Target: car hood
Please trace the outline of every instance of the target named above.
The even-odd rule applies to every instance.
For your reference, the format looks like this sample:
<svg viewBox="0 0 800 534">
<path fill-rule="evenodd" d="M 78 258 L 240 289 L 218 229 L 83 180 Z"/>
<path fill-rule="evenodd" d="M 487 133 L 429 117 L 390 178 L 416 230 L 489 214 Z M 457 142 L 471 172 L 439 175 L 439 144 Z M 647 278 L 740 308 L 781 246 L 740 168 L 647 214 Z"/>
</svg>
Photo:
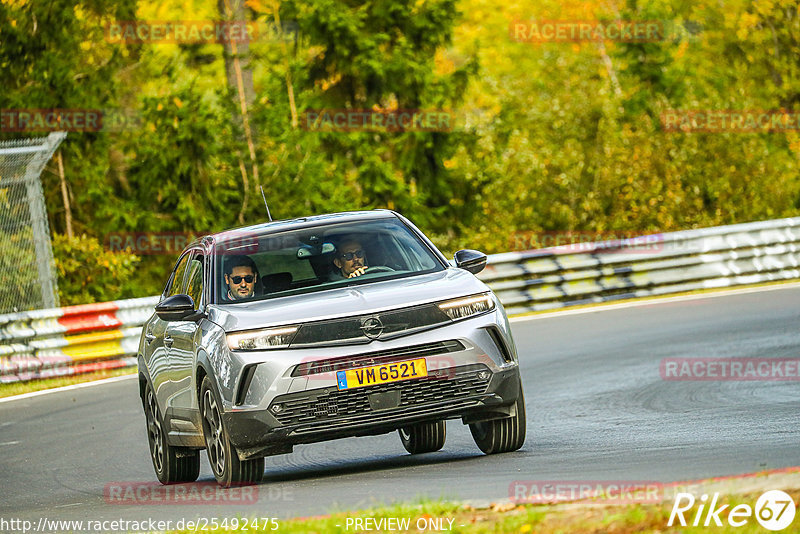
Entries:
<svg viewBox="0 0 800 534">
<path fill-rule="evenodd" d="M 227 332 L 282 325 L 303 323 L 366 314 L 407 307 L 488 291 L 488 287 L 469 272 L 456 268 L 450 268 L 439 272 L 348 287 L 331 289 L 307 294 L 287 296 L 252 302 L 209 306 L 209 319 L 223 328 Z"/>
</svg>

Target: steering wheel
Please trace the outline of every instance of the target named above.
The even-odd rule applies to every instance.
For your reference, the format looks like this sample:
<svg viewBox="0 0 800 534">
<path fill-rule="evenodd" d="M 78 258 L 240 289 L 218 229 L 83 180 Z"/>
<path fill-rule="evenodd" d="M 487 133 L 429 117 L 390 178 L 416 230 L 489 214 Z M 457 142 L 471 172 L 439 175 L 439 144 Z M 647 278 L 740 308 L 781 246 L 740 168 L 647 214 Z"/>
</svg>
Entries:
<svg viewBox="0 0 800 534">
<path fill-rule="evenodd" d="M 392 268 L 387 266 L 369 266 L 366 271 L 365 274 L 377 273 L 382 272 L 393 272 L 396 270 Z"/>
</svg>

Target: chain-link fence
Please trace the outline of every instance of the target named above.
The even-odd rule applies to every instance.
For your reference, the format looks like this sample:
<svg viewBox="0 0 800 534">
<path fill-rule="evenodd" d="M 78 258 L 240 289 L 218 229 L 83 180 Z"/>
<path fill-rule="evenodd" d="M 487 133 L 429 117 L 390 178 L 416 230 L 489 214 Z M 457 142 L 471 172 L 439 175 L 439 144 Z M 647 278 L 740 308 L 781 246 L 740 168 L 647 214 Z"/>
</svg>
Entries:
<svg viewBox="0 0 800 534">
<path fill-rule="evenodd" d="M 0 313 L 55 307 L 59 305 L 57 289 L 57 276 L 54 263 L 47 216 L 40 176 L 46 164 L 67 134 L 62 132 L 57 132 L 41 138 L 6 141 L 0 142 Z"/>
</svg>

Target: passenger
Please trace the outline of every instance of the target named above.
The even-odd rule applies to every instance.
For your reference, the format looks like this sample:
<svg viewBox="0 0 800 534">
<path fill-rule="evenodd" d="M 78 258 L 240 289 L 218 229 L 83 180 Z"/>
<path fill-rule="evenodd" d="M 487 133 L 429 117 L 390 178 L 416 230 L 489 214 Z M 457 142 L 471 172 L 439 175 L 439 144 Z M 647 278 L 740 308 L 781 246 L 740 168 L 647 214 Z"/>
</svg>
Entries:
<svg viewBox="0 0 800 534">
<path fill-rule="evenodd" d="M 224 266 L 224 281 L 227 288 L 227 300 L 232 301 L 246 299 L 255 296 L 255 288 L 258 281 L 258 272 L 254 261 L 248 256 L 233 256 L 226 260 Z"/>
</svg>

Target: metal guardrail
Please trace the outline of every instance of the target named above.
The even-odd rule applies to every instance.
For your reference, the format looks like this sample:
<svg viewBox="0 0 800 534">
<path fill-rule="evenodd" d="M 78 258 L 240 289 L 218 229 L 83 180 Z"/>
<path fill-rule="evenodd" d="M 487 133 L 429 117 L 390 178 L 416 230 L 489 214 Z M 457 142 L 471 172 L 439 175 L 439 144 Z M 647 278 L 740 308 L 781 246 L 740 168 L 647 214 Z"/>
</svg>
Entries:
<svg viewBox="0 0 800 534">
<path fill-rule="evenodd" d="M 159 297 L 142 298 L 0 315 L 0 383 L 16 382 L 34 379 L 69 375 L 99 370 L 125 367 L 136 365 L 136 356 L 142 325 L 152 314 Z"/>
<path fill-rule="evenodd" d="M 578 243 L 545 249 L 491 255 L 485 270 L 479 275 L 496 293 L 510 314 L 552 309 L 582 304 L 756 283 L 800 278 L 800 218 L 776 220 L 645 236 L 629 239 L 591 243 Z M 142 325 L 152 313 L 158 297 L 136 299 L 0 315 L 0 383 L 67 375 L 103 369 L 134 366 Z"/>
<path fill-rule="evenodd" d="M 489 266 L 478 276 L 491 287 L 510 314 L 553 309 L 569 306 L 714 288 L 800 278 L 800 218 L 784 219 L 668 233 L 594 243 L 578 243 L 531 251 L 498 254 L 490 257 Z"/>
</svg>

